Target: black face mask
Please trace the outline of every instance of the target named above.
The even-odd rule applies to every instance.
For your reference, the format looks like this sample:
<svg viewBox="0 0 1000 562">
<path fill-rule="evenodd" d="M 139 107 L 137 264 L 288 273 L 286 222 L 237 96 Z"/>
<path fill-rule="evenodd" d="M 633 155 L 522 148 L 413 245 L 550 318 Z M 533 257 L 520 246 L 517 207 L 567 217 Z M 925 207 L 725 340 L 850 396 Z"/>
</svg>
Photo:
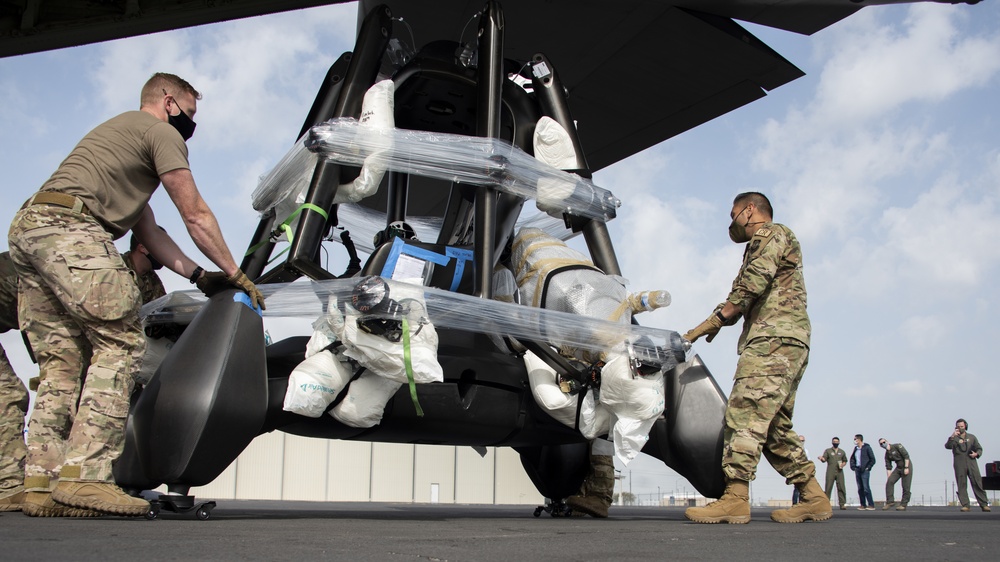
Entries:
<svg viewBox="0 0 1000 562">
<path fill-rule="evenodd" d="M 154 258 L 152 254 L 148 253 L 143 255 L 147 258 L 151 265 L 151 270 L 160 270 L 163 266 L 163 264 L 159 262 Z"/>
<path fill-rule="evenodd" d="M 833 442 L 832 445 L 833 448 L 839 448 L 839 442 Z"/>
<path fill-rule="evenodd" d="M 185 142 L 192 137 L 196 127 L 196 123 L 190 118 L 186 114 L 178 105 L 177 107 L 179 111 L 178 115 L 168 115 L 168 123 L 174 127 L 180 134 Z"/>
</svg>

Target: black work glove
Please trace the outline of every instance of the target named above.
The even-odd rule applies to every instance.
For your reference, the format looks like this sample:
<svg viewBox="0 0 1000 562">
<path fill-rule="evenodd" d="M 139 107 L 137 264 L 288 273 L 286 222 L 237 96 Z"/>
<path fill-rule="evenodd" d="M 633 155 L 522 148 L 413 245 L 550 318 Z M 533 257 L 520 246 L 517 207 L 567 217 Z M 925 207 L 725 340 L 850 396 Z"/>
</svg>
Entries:
<svg viewBox="0 0 1000 562">
<path fill-rule="evenodd" d="M 238 270 L 233 276 L 228 276 L 223 272 L 219 271 L 213 272 L 206 272 L 196 280 L 196 285 L 206 296 L 210 297 L 224 290 L 230 289 L 234 287 L 243 290 L 250 298 L 252 304 L 262 310 L 265 308 L 263 295 L 259 290 L 249 279 L 242 270 Z"/>
</svg>

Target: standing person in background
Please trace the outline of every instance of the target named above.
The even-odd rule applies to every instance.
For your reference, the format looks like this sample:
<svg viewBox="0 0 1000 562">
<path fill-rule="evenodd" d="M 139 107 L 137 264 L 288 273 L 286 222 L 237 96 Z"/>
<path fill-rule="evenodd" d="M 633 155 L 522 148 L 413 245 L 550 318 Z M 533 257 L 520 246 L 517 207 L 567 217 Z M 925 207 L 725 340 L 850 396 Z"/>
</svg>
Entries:
<svg viewBox="0 0 1000 562">
<path fill-rule="evenodd" d="M 847 456 L 843 449 L 839 448 L 840 442 L 839 437 L 833 437 L 831 441 L 831 447 L 825 450 L 823 454 L 818 459 L 822 462 L 827 463 L 825 483 L 825 492 L 827 497 L 831 497 L 834 484 L 836 484 L 838 494 L 839 506 L 841 510 L 846 510 L 846 492 L 844 475 L 843 470 L 847 464 Z"/>
<path fill-rule="evenodd" d="M 945 444 L 945 448 L 951 450 L 954 458 L 953 462 L 958 494 L 961 505 L 960 511 L 966 512 L 970 511 L 970 502 L 967 489 L 967 481 L 971 481 L 974 494 L 982 510 L 986 512 L 991 511 L 988 500 L 982 485 L 982 480 L 978 464 L 978 459 L 982 454 L 982 448 L 976 436 L 967 432 L 968 424 L 965 420 L 960 418 L 956 422 L 954 431 Z"/>
<path fill-rule="evenodd" d="M 14 217 L 7 238 L 17 275 L 20 327 L 26 332 L 40 366 L 40 383 L 32 418 L 45 418 L 45 422 L 29 424 L 23 512 L 33 516 L 68 516 L 98 513 L 139 516 L 148 512 L 149 504 L 122 491 L 113 481 L 112 466 L 121 453 L 130 395 L 144 353 L 145 339 L 139 319 L 140 292 L 113 242 L 131 230 L 157 260 L 208 292 L 227 284 L 247 292 L 252 305 L 263 307 L 263 295 L 239 268 L 225 242 L 216 219 L 199 192 L 189 167 L 186 141 L 194 133 L 197 101 L 202 96 L 188 82 L 172 74 L 155 73 L 141 89 L 139 110 L 125 112 L 97 126 L 82 139 L 35 195 L 28 199 Z M 195 244 L 222 272 L 207 273 L 181 251 L 169 235 L 158 227 L 148 201 L 162 182 Z"/>
<path fill-rule="evenodd" d="M 772 511 L 771 519 L 778 522 L 797 523 L 808 520 L 823 521 L 833 516 L 830 503 L 815 478 L 815 465 L 808 459 L 791 425 L 796 393 L 808 363 L 811 326 L 807 312 L 801 248 L 793 232 L 786 226 L 773 222 L 773 209 L 767 197 L 757 192 L 745 192 L 735 197 L 730 214 L 729 236 L 734 243 L 746 243 L 742 265 L 726 301 L 718 306 L 708 318 L 683 336 L 691 344 L 704 335 L 710 343 L 722 327 L 732 325 L 742 316 L 744 323 L 737 350 L 740 356 L 726 409 L 722 466 L 727 488 L 721 498 L 705 507 L 687 508 L 685 518 L 700 523 L 748 523 L 750 519 L 749 484 L 754 478 L 762 454 L 779 474 L 801 491 L 802 501 L 790 509 Z"/>
<path fill-rule="evenodd" d="M 863 441 L 863 435 L 856 434 L 854 440 L 856 445 L 850 459 L 850 469 L 855 472 L 861 506 L 857 510 L 874 510 L 874 503 L 870 485 L 870 471 L 875 464 L 874 454 L 870 446 Z"/>
<path fill-rule="evenodd" d="M 891 444 L 884 438 L 879 438 L 879 444 L 885 451 L 885 464 L 887 472 L 886 493 L 886 502 L 882 510 L 888 510 L 895 504 L 894 497 L 894 486 L 896 482 L 902 480 L 901 486 L 902 492 L 900 505 L 895 508 L 900 511 L 906 510 L 911 496 L 910 491 L 913 471 L 910 456 L 902 444 Z"/>
</svg>

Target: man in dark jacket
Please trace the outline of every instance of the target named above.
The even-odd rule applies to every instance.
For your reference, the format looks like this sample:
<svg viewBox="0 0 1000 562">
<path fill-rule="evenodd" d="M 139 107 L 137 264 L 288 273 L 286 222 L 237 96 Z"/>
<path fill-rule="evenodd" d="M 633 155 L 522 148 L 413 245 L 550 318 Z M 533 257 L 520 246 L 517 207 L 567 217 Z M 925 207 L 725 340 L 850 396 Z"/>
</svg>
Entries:
<svg viewBox="0 0 1000 562">
<path fill-rule="evenodd" d="M 870 446 L 863 441 L 863 435 L 857 433 L 854 440 L 856 445 L 850 459 L 850 469 L 855 472 L 861 506 L 857 509 L 862 510 L 874 510 L 874 503 L 870 485 L 870 471 L 875 464 L 875 459 L 873 451 Z"/>
</svg>

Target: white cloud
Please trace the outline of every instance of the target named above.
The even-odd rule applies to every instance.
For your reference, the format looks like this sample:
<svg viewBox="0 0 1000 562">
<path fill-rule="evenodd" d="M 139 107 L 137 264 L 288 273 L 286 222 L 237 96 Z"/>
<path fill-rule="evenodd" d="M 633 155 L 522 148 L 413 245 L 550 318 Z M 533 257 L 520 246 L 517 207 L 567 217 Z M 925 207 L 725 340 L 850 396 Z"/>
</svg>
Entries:
<svg viewBox="0 0 1000 562">
<path fill-rule="evenodd" d="M 880 392 L 876 386 L 870 383 L 859 386 L 849 387 L 844 390 L 844 394 L 853 397 L 874 397 L 880 395 Z"/>
<path fill-rule="evenodd" d="M 940 333 L 945 329 L 944 323 L 939 317 L 924 315 L 922 316 L 913 316 L 905 320 L 900 328 L 900 330 L 910 348 L 917 350 L 926 350 L 931 348 L 940 341 Z"/>
<path fill-rule="evenodd" d="M 884 213 L 882 222 L 887 231 L 886 246 L 894 248 L 906 262 L 908 273 L 907 278 L 938 281 L 938 286 L 953 288 L 957 285 L 978 284 L 984 277 L 985 272 L 994 268 L 1000 260 L 1000 249 L 995 242 L 1000 238 L 1000 211 L 993 196 L 976 199 L 963 197 L 962 185 L 949 178 L 944 178 L 928 192 L 921 195 L 913 206 L 908 208 L 890 208 Z"/>
<path fill-rule="evenodd" d="M 186 79 L 204 95 L 196 119 L 200 125 L 193 143 L 208 143 L 219 148 L 245 149 L 247 143 L 275 150 L 290 145 L 306 115 L 300 108 L 311 104 L 328 67 L 344 50 L 342 45 L 353 45 L 356 6 L 352 4 L 310 9 L 306 18 L 302 12 L 283 13 L 116 41 L 107 44 L 96 70 L 100 90 L 109 107 L 138 107 L 138 88 L 155 71 L 173 72 Z M 133 88 L 123 88 L 122 84 L 135 84 Z"/>
<path fill-rule="evenodd" d="M 878 10 L 863 10 L 861 14 L 830 30 L 826 50 L 833 54 L 820 76 L 815 105 L 816 120 L 826 127 L 848 128 L 896 110 L 904 103 L 916 100 L 938 102 L 963 89 L 985 84 L 1000 68 L 1000 38 L 996 35 L 989 37 L 967 36 L 960 32 L 959 22 L 970 15 L 950 6 L 922 4 L 911 6 L 902 27 L 885 24 Z"/>
<path fill-rule="evenodd" d="M 895 392 L 909 394 L 921 394 L 923 389 L 923 383 L 918 380 L 910 380 L 906 381 L 901 381 L 890 384 L 890 388 Z"/>
<path fill-rule="evenodd" d="M 862 219 L 886 203 L 885 181 L 920 172 L 932 176 L 935 170 L 948 162 L 951 141 L 947 130 L 928 128 L 934 114 L 922 115 L 912 103 L 937 103 L 962 91 L 989 83 L 1000 70 L 1000 33 L 978 36 L 958 31 L 963 14 L 949 6 L 914 5 L 902 27 L 883 24 L 880 10 L 867 10 L 816 37 L 829 58 L 821 72 L 814 99 L 803 106 L 790 108 L 783 119 L 771 119 L 759 132 L 761 144 L 754 158 L 755 167 L 780 177 L 775 191 L 789 200 L 789 213 L 799 221 L 796 231 L 804 242 L 830 236 L 850 236 L 858 224 L 844 217 Z M 904 119 L 894 120 L 904 108 L 909 110 Z"/>
</svg>

